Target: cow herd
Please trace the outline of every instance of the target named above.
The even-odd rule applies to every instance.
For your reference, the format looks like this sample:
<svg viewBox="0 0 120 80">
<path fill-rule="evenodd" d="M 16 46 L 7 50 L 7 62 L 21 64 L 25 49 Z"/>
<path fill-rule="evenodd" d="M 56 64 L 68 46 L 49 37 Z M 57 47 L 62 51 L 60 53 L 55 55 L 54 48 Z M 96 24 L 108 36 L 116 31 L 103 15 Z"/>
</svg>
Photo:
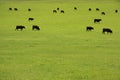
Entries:
<svg viewBox="0 0 120 80">
<path fill-rule="evenodd" d="M 103 28 L 102 31 L 103 34 L 107 33 L 111 33 L 110 34 L 114 32 L 109 28 Z M 91 31 L 95 29 L 91 26 L 87 26 L 86 29 L 86 31 Z"/>
<path fill-rule="evenodd" d="M 17 25 L 15 30 L 18 30 L 16 31 L 21 30 L 21 32 L 24 28 L 25 30 L 25 26 L 21 25 Z M 40 27 L 37 25 L 33 25 L 32 28 L 32 30 L 40 30 Z M 33 18 L 28 18 L 28 21 L 33 21 L 35 19 Z"/>
<path fill-rule="evenodd" d="M 18 11 L 18 9 L 16 8 L 9 8 L 9 10 L 10 10 L 13 11 L 11 10 Z"/>
<path fill-rule="evenodd" d="M 103 34 L 107 33 L 111 33 L 110 34 L 114 32 L 109 28 L 103 28 L 102 31 Z M 95 29 L 91 26 L 87 26 L 86 29 L 86 31 L 91 31 Z M 99 22 L 103 20 L 101 19 L 94 19 L 94 23 L 101 23 Z"/>
<path fill-rule="evenodd" d="M 25 30 L 25 26 L 21 25 L 17 25 L 15 30 L 21 30 L 21 32 L 24 28 Z M 37 25 L 33 25 L 32 28 L 32 30 L 40 30 L 40 27 Z"/>
<path fill-rule="evenodd" d="M 58 6 L 56 9 L 53 9 L 53 13 L 59 13 L 57 12 L 64 13 L 66 12 L 64 10 L 59 8 Z M 103 34 L 108 33 L 113 33 L 113 31 L 109 28 L 103 28 L 102 31 Z M 15 30 L 21 30 L 21 32 L 24 28 L 25 30 L 25 26 L 21 25 L 17 25 Z M 40 27 L 37 25 L 33 25 L 32 28 L 32 30 L 40 30 Z M 94 21 L 94 23 L 99 23 L 103 20 L 100 18 L 95 18 Z M 87 26 L 86 29 L 86 31 L 91 31 L 95 29 L 91 26 Z M 14 11 L 12 10 L 17 11 L 18 11 L 18 8 L 9 8 L 10 11 Z M 32 17 L 28 18 L 28 20 L 29 22 L 35 20 L 33 19 L 35 18 Z M 102 15 L 106 15 L 106 14 L 103 10 L 101 13 Z M 73 7 L 74 11 L 75 10 L 79 9 L 77 7 Z M 92 8 L 88 8 L 88 11 L 92 11 Z M 96 11 L 100 11 L 100 9 L 98 8 L 95 9 Z M 113 12 L 118 13 L 118 10 L 117 9 Z M 30 7 L 29 9 L 28 7 L 28 11 L 31 11 Z"/>
<path fill-rule="evenodd" d="M 17 25 L 15 29 L 15 30 L 19 31 L 20 30 L 21 31 L 26 28 L 25 26 L 21 25 Z M 33 25 L 32 28 L 32 30 L 40 30 L 40 27 L 37 25 Z M 17 11 L 18 11 L 18 8 L 9 8 L 10 11 L 14 11 L 12 10 Z M 34 20 L 35 19 L 31 17 L 29 18 L 28 19 L 29 22 Z M 29 13 L 31 10 L 29 7 L 28 9 Z"/>
<path fill-rule="evenodd" d="M 57 12 L 64 13 L 66 12 L 64 10 L 59 8 L 58 6 L 56 9 L 53 9 L 53 13 L 59 13 Z M 72 8 L 75 10 L 77 10 L 77 7 Z"/>
<path fill-rule="evenodd" d="M 103 34 L 108 33 L 113 33 L 113 31 L 109 28 L 103 28 L 102 31 Z M 60 8 L 57 8 L 53 10 L 53 13 L 58 13 L 56 12 L 64 13 L 64 10 L 60 10 Z M 99 23 L 103 20 L 100 18 L 96 18 L 95 20 L 94 18 L 94 23 Z M 91 31 L 95 29 L 91 26 L 87 26 L 86 29 L 86 31 Z M 101 15 L 105 15 L 107 14 L 103 11 L 102 10 Z M 88 8 L 88 11 L 92 11 L 92 8 Z M 100 9 L 98 8 L 95 9 L 96 11 L 100 11 Z M 113 12 L 118 13 L 118 10 L 117 9 Z M 75 7 L 72 9 L 77 10 L 77 7 Z"/>
<path fill-rule="evenodd" d="M 18 11 L 18 8 L 11 8 L 10 6 L 9 10 L 12 11 Z M 31 11 L 30 7 L 29 9 L 28 7 L 28 11 Z"/>
<path fill-rule="evenodd" d="M 57 8 L 53 10 L 53 13 L 59 13 L 57 12 L 64 13 L 66 12 L 64 10 L 60 10 L 60 8 Z"/>
<path fill-rule="evenodd" d="M 107 33 L 111 33 L 110 34 L 114 32 L 109 28 L 103 28 L 102 31 L 103 34 Z M 91 26 L 87 26 L 86 29 L 86 31 L 91 31 L 95 29 Z M 94 23 L 100 23 L 102 20 L 103 19 L 94 19 Z M 105 15 L 107 14 L 103 11 L 102 10 L 101 15 Z M 98 8 L 96 8 L 96 11 L 100 11 L 100 9 Z M 116 13 L 118 13 L 118 10 L 113 11 Z M 92 11 L 92 9 L 90 8 L 87 10 Z"/>
<path fill-rule="evenodd" d="M 66 13 L 65 12 L 62 8 L 61 11 L 59 7 L 55 9 L 53 9 L 53 13 L 58 13 L 58 12 L 62 13 Z M 105 12 L 101 12 L 102 16 L 103 15 L 107 14 Z M 98 8 L 94 9 L 97 11 L 100 11 L 100 9 Z M 118 13 L 118 10 L 117 9 L 113 12 Z M 88 8 L 89 11 L 92 11 L 92 8 Z M 77 10 L 77 7 L 72 8 L 75 10 Z"/>
<path fill-rule="evenodd" d="M 97 11 L 100 11 L 100 9 L 98 8 L 94 9 Z M 117 8 L 116 10 L 114 10 L 115 13 L 119 13 L 118 12 Z M 92 11 L 92 8 L 88 8 L 89 11 Z M 102 15 L 105 15 L 105 12 L 101 12 Z"/>
</svg>

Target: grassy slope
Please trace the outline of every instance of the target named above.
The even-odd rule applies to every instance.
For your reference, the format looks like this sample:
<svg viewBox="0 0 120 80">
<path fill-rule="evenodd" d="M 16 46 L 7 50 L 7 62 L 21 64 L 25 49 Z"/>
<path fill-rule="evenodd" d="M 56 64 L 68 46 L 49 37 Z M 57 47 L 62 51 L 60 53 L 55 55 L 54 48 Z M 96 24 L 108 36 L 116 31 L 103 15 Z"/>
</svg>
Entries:
<svg viewBox="0 0 120 80">
<path fill-rule="evenodd" d="M 87 3 L 81 2 L 70 2 L 66 3 L 62 2 L 9 2 L 2 2 L 2 4 L 0 7 L 1 12 L 0 15 L 0 42 L 0 79 L 3 80 L 119 80 L 120 68 L 120 58 L 119 50 L 120 46 L 119 29 L 120 14 L 114 14 L 114 9 L 119 9 L 118 3 L 114 2 L 103 4 L 105 2 L 101 2 L 101 4 L 91 3 L 92 2 Z M 98 7 L 107 13 L 105 16 L 101 16 L 100 13 L 95 11 L 89 12 L 86 10 L 90 7 L 94 8 Z M 112 35 L 102 35 L 101 31 L 103 27 L 109 27 L 114 30 Z M 52 9 L 59 7 L 65 10 L 65 14 L 52 14 Z M 27 28 L 23 31 L 14 31 L 16 25 L 21 25 L 19 24 L 25 25 Z M 30 27 L 34 24 L 40 25 L 42 31 L 32 31 Z M 93 32 L 86 32 L 85 27 L 89 25 L 96 27 Z M 99 17 L 104 20 L 99 24 L 93 24 L 93 19 Z M 18 7 L 20 11 L 16 12 L 12 11 L 8 11 L 8 7 Z M 35 21 L 29 23 L 27 20 L 28 17 L 35 17 Z M 33 11 L 31 13 L 27 12 L 27 7 L 31 7 Z M 73 6 L 78 6 L 78 11 L 73 11 Z"/>
</svg>

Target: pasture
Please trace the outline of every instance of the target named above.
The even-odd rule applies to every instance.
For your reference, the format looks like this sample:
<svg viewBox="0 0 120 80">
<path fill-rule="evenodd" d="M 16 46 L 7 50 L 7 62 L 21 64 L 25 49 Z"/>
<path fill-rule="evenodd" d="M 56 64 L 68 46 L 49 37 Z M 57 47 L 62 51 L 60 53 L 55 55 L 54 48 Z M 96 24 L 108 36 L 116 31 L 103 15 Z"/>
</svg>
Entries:
<svg viewBox="0 0 120 80">
<path fill-rule="evenodd" d="M 111 1 L 106 0 L 96 1 L 97 0 L 89 1 L 91 0 L 86 1 L 72 0 L 66 1 L 68 0 L 61 0 L 56 1 L 54 0 L 48 1 L 50 0 L 42 1 L 44 0 L 36 1 L 17 1 L 15 0 L 11 1 L 7 1 L 3 0 L 5 1 L 0 1 L 0 80 L 120 80 L 120 22 L 120 2 L 116 0 L 109 0 Z M 102 28 L 109 28 L 113 30 L 113 34 L 102 34 Z M 16 31 L 15 29 L 17 25 L 22 25 L 26 27 L 23 31 Z M 40 25 L 40 31 L 33 31 L 32 28 L 33 25 Z M 66 12 L 62 13 L 58 12 L 53 14 L 53 10 L 58 8 L 58 7 Z M 93 31 L 86 32 L 86 26 L 90 26 L 95 27 Z M 100 18 L 103 20 L 99 23 L 94 23 L 94 18 Z M 9 10 L 9 8 L 17 8 L 17 11 L 13 10 Z M 34 21 L 28 21 L 28 18 L 34 18 Z M 96 7 L 100 9 L 100 11 L 95 11 Z M 118 9 L 118 13 L 114 13 L 116 9 Z M 101 15 L 101 12 L 105 12 L 105 15 Z M 74 7 L 77 7 L 77 10 L 74 10 Z M 91 7 L 91 11 L 87 10 Z M 28 11 L 29 8 L 32 11 Z"/>
</svg>

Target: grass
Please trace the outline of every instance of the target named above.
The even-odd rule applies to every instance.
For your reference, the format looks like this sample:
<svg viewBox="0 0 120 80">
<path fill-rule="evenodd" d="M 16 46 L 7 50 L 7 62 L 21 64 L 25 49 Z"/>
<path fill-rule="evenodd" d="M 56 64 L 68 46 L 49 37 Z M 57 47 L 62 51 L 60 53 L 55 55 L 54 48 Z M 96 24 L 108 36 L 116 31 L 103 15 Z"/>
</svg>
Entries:
<svg viewBox="0 0 120 80">
<path fill-rule="evenodd" d="M 26 1 L 1 1 L 0 4 L 0 42 L 0 80 L 120 80 L 119 73 L 120 75 L 120 52 L 119 50 L 120 46 L 119 29 L 120 13 L 116 14 L 114 12 L 115 9 L 120 9 L 118 2 L 114 1 L 99 1 L 93 2 L 87 1 L 89 2 L 79 1 L 69 1 L 64 1 Z M 103 27 L 108 27 L 113 30 L 113 34 L 109 34 L 103 35 L 102 30 Z M 65 14 L 61 14 L 59 13 L 53 15 L 52 10 L 58 7 L 65 10 Z M 15 31 L 15 25 L 25 25 L 26 29 L 23 31 Z M 35 24 L 41 27 L 41 31 L 32 31 L 31 26 Z M 93 21 L 94 18 L 101 18 L 104 20 L 99 24 L 94 24 Z M 96 29 L 91 32 L 86 32 L 86 26 L 92 26 Z M 9 7 L 18 7 L 18 12 L 8 10 Z M 30 22 L 27 20 L 29 17 L 34 17 L 35 19 L 34 21 Z M 96 13 L 94 8 L 98 7 L 102 10 Z M 107 12 L 105 16 L 101 16 L 100 12 L 103 11 Z M 73 8 L 75 6 L 79 7 L 77 11 L 74 11 Z M 88 9 L 90 6 L 93 10 L 89 13 Z M 27 9 L 30 7 L 32 11 L 28 13 Z"/>
</svg>

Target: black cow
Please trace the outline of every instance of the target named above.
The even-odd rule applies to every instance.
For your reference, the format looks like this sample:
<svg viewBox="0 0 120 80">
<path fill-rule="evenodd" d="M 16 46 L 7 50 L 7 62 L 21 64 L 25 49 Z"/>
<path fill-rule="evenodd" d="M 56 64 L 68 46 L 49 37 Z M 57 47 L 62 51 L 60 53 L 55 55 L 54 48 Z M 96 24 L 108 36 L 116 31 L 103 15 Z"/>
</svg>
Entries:
<svg viewBox="0 0 120 80">
<path fill-rule="evenodd" d="M 33 25 L 32 28 L 32 30 L 40 30 L 39 26 L 35 25 Z"/>
<path fill-rule="evenodd" d="M 77 7 L 74 7 L 74 10 L 77 10 Z"/>
<path fill-rule="evenodd" d="M 15 8 L 13 9 L 16 11 L 19 9 Z"/>
<path fill-rule="evenodd" d="M 101 12 L 102 15 L 105 15 L 105 12 Z"/>
<path fill-rule="evenodd" d="M 33 21 L 35 19 L 33 18 L 28 18 L 28 21 Z"/>
<path fill-rule="evenodd" d="M 59 10 L 59 8 L 56 9 Z"/>
<path fill-rule="evenodd" d="M 99 22 L 103 20 L 101 19 L 94 19 L 94 23 L 101 23 Z"/>
<path fill-rule="evenodd" d="M 53 13 L 57 13 L 57 10 L 53 10 Z"/>
<path fill-rule="evenodd" d="M 118 13 L 118 10 L 115 10 L 115 13 Z"/>
<path fill-rule="evenodd" d="M 101 9 L 97 8 L 96 7 L 96 11 L 99 11 Z"/>
<path fill-rule="evenodd" d="M 9 8 L 9 10 L 12 10 L 12 8 Z"/>
<path fill-rule="evenodd" d="M 25 30 L 25 26 L 20 25 L 16 26 L 16 29 L 14 30 L 21 30 L 21 32 L 24 28 Z"/>
<path fill-rule="evenodd" d="M 113 31 L 111 29 L 107 28 L 103 28 L 103 29 L 102 33 L 105 34 L 105 32 L 108 33 L 113 33 Z"/>
<path fill-rule="evenodd" d="M 61 10 L 61 13 L 65 13 L 64 10 Z"/>
<path fill-rule="evenodd" d="M 29 11 L 31 11 L 30 7 L 28 10 Z"/>
<path fill-rule="evenodd" d="M 95 29 L 94 28 L 90 26 L 87 26 L 86 29 L 86 31 L 90 31 Z"/>
<path fill-rule="evenodd" d="M 91 11 L 93 9 L 90 8 L 87 10 Z"/>
</svg>

